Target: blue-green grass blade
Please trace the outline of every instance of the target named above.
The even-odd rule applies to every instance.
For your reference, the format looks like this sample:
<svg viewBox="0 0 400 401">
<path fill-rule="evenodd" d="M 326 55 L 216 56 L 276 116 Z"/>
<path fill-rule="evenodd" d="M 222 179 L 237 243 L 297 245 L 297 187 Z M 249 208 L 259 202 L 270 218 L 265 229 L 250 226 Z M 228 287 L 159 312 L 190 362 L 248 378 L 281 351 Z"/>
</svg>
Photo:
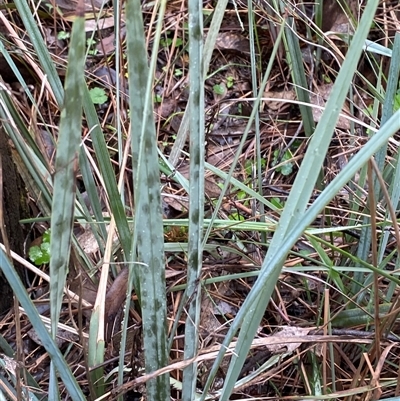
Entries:
<svg viewBox="0 0 400 401">
<path fill-rule="evenodd" d="M 8 94 L 5 90 L 0 90 L 0 116 L 3 125 L 14 145 L 21 162 L 14 156 L 14 159 L 19 172 L 27 186 L 30 184 L 29 189 L 35 196 L 43 214 L 49 217 L 52 201 L 52 197 L 49 188 L 49 183 L 51 175 L 36 144 L 27 130 L 13 103 Z"/>
<path fill-rule="evenodd" d="M 400 68 L 400 44 L 399 35 L 396 33 L 395 41 L 391 56 L 392 56 L 390 65 L 389 74 L 384 101 L 383 103 L 381 124 L 384 124 L 392 115 L 394 111 L 394 103 L 397 90 Z M 372 231 L 370 227 L 366 226 L 361 233 L 359 241 L 360 245 L 357 250 L 357 255 L 359 258 L 366 259 L 370 252 Z M 386 174 L 389 174 L 393 167 L 389 165 L 384 169 L 387 152 L 387 143 L 376 153 L 376 162 L 380 171 L 385 171 Z M 381 199 L 382 190 L 380 189 L 380 185 L 376 176 L 374 178 L 374 186 L 373 190 L 377 199 Z M 384 234 L 379 253 L 381 256 L 385 251 L 384 244 L 388 237 L 387 234 Z M 356 281 L 361 283 L 363 282 L 361 273 L 355 276 Z M 362 288 L 354 284 L 353 287 L 353 292 L 359 292 Z M 363 219 L 364 223 L 368 223 L 370 219 L 367 215 Z M 373 103 L 378 107 L 378 101 L 376 98 Z M 394 206 L 396 209 L 397 201 L 399 200 L 394 199 Z M 377 110 L 375 110 L 375 114 L 377 114 Z"/>
<path fill-rule="evenodd" d="M 142 309 L 145 370 L 149 373 L 168 364 L 166 325 L 166 303 L 163 226 L 162 221 L 159 170 L 157 151 L 157 141 L 153 113 L 152 73 L 148 66 L 140 0 L 128 0 L 126 4 L 128 77 L 130 92 L 130 114 L 132 122 L 131 127 L 131 137 L 132 163 L 134 175 L 134 183 L 135 217 L 134 221 L 133 246 L 130 262 L 140 262 L 139 266 L 134 268 L 135 276 L 140 278 L 140 288 L 135 284 L 139 297 Z M 146 390 L 148 398 L 154 400 L 170 400 L 169 374 L 165 374 L 148 381 Z M 157 54 L 156 44 L 152 53 L 154 58 Z M 155 60 L 151 59 L 154 67 Z"/>
<path fill-rule="evenodd" d="M 90 165 L 87 156 L 82 147 L 79 156 L 79 163 L 80 169 L 90 205 L 92 209 L 96 222 L 98 229 L 92 228 L 94 232 L 100 231 L 99 232 L 105 242 L 107 235 L 106 226 L 104 221 L 100 199 L 97 188 L 95 183 Z M 97 241 L 99 245 L 101 254 L 104 255 L 103 245 L 102 245 L 101 241 Z M 92 221 L 91 217 L 88 221 Z"/>
<path fill-rule="evenodd" d="M 10 55 L 8 51 L 5 47 L 2 41 L 0 39 L 0 52 L 3 56 L 5 60 L 13 72 L 16 78 L 21 85 L 25 93 L 28 97 L 34 106 L 35 105 L 35 101 L 19 69 Z M 40 116 L 40 111 L 38 111 L 38 112 Z"/>
<path fill-rule="evenodd" d="M 124 206 L 122 202 L 120 194 L 118 190 L 115 173 L 111 164 L 110 157 L 105 140 L 94 105 L 87 87 L 85 86 L 84 90 L 83 107 L 88 125 L 90 129 L 90 133 L 99 168 L 102 175 L 110 206 L 111 212 L 114 217 L 120 241 L 125 255 L 129 255 L 131 246 L 131 232 L 127 220 Z"/>
<path fill-rule="evenodd" d="M 396 32 L 392 53 L 392 57 L 390 61 L 390 66 L 388 79 L 387 81 L 386 92 L 382 110 L 381 124 L 385 124 L 388 119 L 393 115 L 394 109 L 395 99 L 398 88 L 399 77 L 400 71 L 400 34 Z M 380 171 L 383 171 L 387 148 L 387 146 L 383 146 L 376 154 L 376 162 Z"/>
<path fill-rule="evenodd" d="M 78 16 L 75 21 L 72 30 L 67 72 L 65 84 L 66 99 L 61 114 L 59 139 L 55 164 L 54 188 L 52 209 L 50 251 L 51 256 L 50 261 L 50 290 L 52 329 L 53 337 L 56 333 L 66 276 L 68 269 L 75 201 L 76 177 L 78 162 L 78 155 L 81 137 L 82 102 L 84 79 L 83 73 L 84 69 L 84 55 L 85 47 L 84 20 L 83 16 Z"/>
<path fill-rule="evenodd" d="M 257 26 L 255 22 L 255 14 L 253 11 L 253 0 L 248 0 L 247 2 L 249 23 L 249 27 L 250 57 L 251 67 L 252 87 L 253 97 L 257 98 L 258 78 L 257 69 L 261 66 L 257 64 L 255 34 L 257 31 Z M 255 137 L 256 153 L 255 157 L 256 171 L 256 187 L 262 197 L 263 193 L 262 183 L 263 179 L 261 145 L 261 135 L 259 109 L 257 108 L 254 120 L 255 124 Z M 264 205 L 261 201 L 258 205 L 258 209 L 261 221 L 265 221 L 265 210 Z M 265 234 L 261 234 L 261 241 L 265 243 L 266 242 L 266 238 Z M 257 59 L 261 62 L 261 58 Z"/>
<path fill-rule="evenodd" d="M 82 8 L 73 25 L 71 37 L 71 44 L 68 57 L 68 65 L 65 83 L 65 101 L 61 112 L 60 129 L 55 165 L 54 187 L 51 220 L 50 259 L 50 301 L 51 331 L 53 339 L 56 338 L 64 287 L 68 270 L 75 205 L 76 178 L 78 163 L 78 155 L 81 137 L 82 103 L 84 76 L 84 62 L 85 42 L 83 8 Z M 52 362 L 50 369 L 49 398 L 54 399 L 59 399 L 58 383 L 54 365 Z M 79 3 L 83 7 L 83 2 Z"/>
<path fill-rule="evenodd" d="M 37 56 L 46 75 L 57 102 L 60 107 L 62 106 L 64 97 L 64 92 L 61 81 L 55 67 L 55 65 L 49 53 L 47 46 L 43 39 L 37 23 L 34 19 L 30 8 L 26 0 L 22 0 L 14 2 L 28 34 L 35 49 Z"/>
<path fill-rule="evenodd" d="M 216 4 L 212 19 L 205 43 L 203 53 L 203 79 L 205 79 L 208 72 L 211 59 L 215 46 L 215 44 L 220 28 L 223 19 L 225 15 L 225 11 L 229 0 L 219 0 Z M 176 139 L 170 153 L 169 160 L 172 165 L 176 166 L 182 150 L 183 149 L 187 138 L 187 134 L 189 127 L 189 107 L 185 111 Z"/>
<path fill-rule="evenodd" d="M 161 172 L 172 179 L 176 182 L 183 188 L 185 192 L 189 193 L 189 181 L 177 170 L 173 167 L 169 160 L 164 156 L 160 150 L 161 149 L 158 149 L 158 153 L 160 158 L 159 163 L 159 167 Z"/>
<path fill-rule="evenodd" d="M 272 69 L 273 63 L 277 54 L 282 36 L 283 36 L 285 22 L 283 20 L 280 30 L 273 48 L 272 54 L 262 81 L 260 86 L 259 93 L 254 103 L 252 111 L 238 147 L 237 147 L 235 155 L 228 173 L 227 173 L 225 181 L 217 202 L 211 220 L 217 219 L 216 218 L 221 206 L 230 181 L 233 181 L 232 176 L 237 164 L 250 129 L 260 103 L 261 98 L 265 88 Z M 209 226 L 204 234 L 203 245 L 207 242 L 212 226 Z M 254 196 L 257 200 L 263 197 L 253 191 Z M 207 168 L 213 171 L 211 167 L 206 163 Z M 246 193 L 250 192 L 247 188 Z"/>
<path fill-rule="evenodd" d="M 365 146 L 353 158 L 339 174 L 325 189 L 305 213 L 299 223 L 292 227 L 281 247 L 276 248 L 275 254 L 271 256 L 271 264 L 263 263 L 263 267 L 259 274 L 259 277 L 249 295 L 238 314 L 229 332 L 236 332 L 240 327 L 245 317 L 245 311 L 249 313 L 257 310 L 257 305 L 249 309 L 253 302 L 257 301 L 260 293 L 265 296 L 264 292 L 266 280 L 274 280 L 276 271 L 280 272 L 287 255 L 291 248 L 301 236 L 307 227 L 312 224 L 316 217 L 338 192 L 345 185 L 351 180 L 354 175 L 384 143 L 400 129 L 400 111 L 397 111 L 389 120 Z M 374 266 L 364 263 L 367 268 L 383 275 L 389 279 L 397 282 L 400 281 L 390 274 L 375 268 Z M 232 338 L 228 334 L 223 344 L 227 345 Z M 354 260 L 358 259 L 356 256 L 349 254 Z M 219 355 L 215 363 L 219 362 Z M 351 271 L 355 270 L 352 266 Z M 309 270 L 308 266 L 305 270 Z M 265 304 L 261 305 L 265 308 Z"/>
<path fill-rule="evenodd" d="M 315 216 L 323 209 L 344 185 L 351 180 L 358 169 L 367 162 L 370 157 L 400 128 L 400 112 L 397 112 L 377 133 L 366 145 L 366 147 L 356 154 L 346 167 L 327 187 L 321 194 L 310 208 L 306 212 L 300 225 L 293 227 L 287 238 L 287 244 L 274 255 L 277 261 L 271 268 L 261 272 L 262 276 L 265 272 L 269 276 L 276 267 L 283 265 L 286 255 L 290 248 L 302 234 L 302 231 L 315 220 Z M 388 278 L 392 281 L 399 282 L 394 276 L 371 265 L 369 267 L 371 270 Z M 258 281 L 254 289 L 260 291 Z M 355 261 L 359 258 L 353 257 Z M 352 257 L 352 255 L 347 256 Z"/>
<path fill-rule="evenodd" d="M 238 329 L 242 326 L 239 336 L 239 340 L 231 361 L 220 400 L 227 400 L 231 394 L 265 309 L 278 278 L 286 256 L 290 249 L 288 245 L 292 246 L 304 229 L 306 209 L 331 139 L 338 118 L 361 53 L 363 44 L 367 36 L 378 4 L 378 0 L 371 0 L 366 7 L 359 26 L 348 51 L 349 56 L 345 60 L 340 71 L 322 117 L 310 142 L 309 146 L 282 214 L 277 230 L 274 235 L 258 279 L 241 308 L 224 341 L 224 346 L 229 343 Z M 307 212 L 310 217 L 310 211 L 314 212 L 309 225 L 322 209 L 315 210 L 314 204 L 319 205 L 321 196 L 325 193 L 328 199 L 326 203 L 336 194 L 329 185 L 329 191 L 325 190 Z M 210 372 L 204 391 L 207 392 L 211 383 L 211 379 L 217 370 L 225 352 L 223 347 Z M 375 152 L 377 148 L 373 148 L 374 142 L 369 142 L 361 152 L 366 153 L 365 149 Z M 293 240 L 294 234 L 298 234 L 297 238 Z M 348 163 L 346 171 L 350 170 Z M 343 185 L 352 178 L 350 177 Z M 391 133 L 386 138 L 390 137 Z"/>
<path fill-rule="evenodd" d="M 69 394 L 72 400 L 77 401 L 84 401 L 86 400 L 68 365 L 53 339 L 43 323 L 35 306 L 32 302 L 21 281 L 18 274 L 10 263 L 6 255 L 2 249 L 0 249 L 0 267 L 19 302 L 24 309 L 32 325 L 55 366 L 59 375 L 64 383 Z"/>
<path fill-rule="evenodd" d="M 296 33 L 295 21 L 293 17 L 289 17 L 287 25 L 285 29 L 286 48 L 286 53 L 292 76 L 293 82 L 297 96 L 297 99 L 301 102 L 299 106 L 306 136 L 310 137 L 314 132 L 315 126 L 311 108 L 302 103 L 310 104 L 310 100 L 307 81 L 304 69 L 303 60 L 303 56 L 300 47 L 298 36 Z"/>
<path fill-rule="evenodd" d="M 40 400 L 47 401 L 48 398 L 43 396 L 43 392 L 41 391 L 40 387 L 36 381 L 29 372 L 27 368 L 23 368 L 24 370 L 23 374 L 26 375 L 27 383 L 30 389 L 29 391 L 29 395 L 32 399 L 36 400 Z M 1 359 L 5 356 L 9 358 L 14 358 L 15 352 L 14 350 L 8 343 L 2 335 L 0 335 L 0 347 L 4 354 L 0 358 L 0 363 L 4 370 L 5 367 Z"/>
<path fill-rule="evenodd" d="M 381 121 L 383 125 L 392 115 L 394 111 L 395 99 L 398 86 L 400 71 L 400 35 L 397 31 L 395 37 L 390 65 L 387 85 L 385 99 L 382 111 L 382 117 Z M 387 182 L 390 182 L 389 193 L 392 206 L 396 209 L 400 198 L 400 187 L 398 184 L 400 177 L 399 155 L 397 151 L 394 163 L 389 163 L 385 169 L 384 173 L 390 177 Z M 386 248 L 389 238 L 389 232 L 384 231 L 379 247 L 378 264 L 383 260 Z M 376 162 L 380 170 L 383 171 L 387 148 L 387 144 L 377 152 L 376 158 Z M 389 211 L 387 213 L 387 218 L 390 218 Z M 380 185 L 377 181 L 376 179 L 376 185 Z"/>
<path fill-rule="evenodd" d="M 201 273 L 203 249 L 202 244 L 204 208 L 204 167 L 205 151 L 204 146 L 205 142 L 204 125 L 204 78 L 202 56 L 203 58 L 203 24 L 202 3 L 197 0 L 189 0 L 189 55 L 190 59 L 189 70 L 189 85 L 190 89 L 189 104 L 190 116 L 189 120 L 190 144 L 190 186 L 188 258 L 187 283 L 186 297 L 188 297 L 186 322 L 185 327 L 184 359 L 189 359 L 196 356 L 198 349 L 198 341 L 201 295 L 201 288 L 198 283 Z M 191 401 L 196 391 L 197 377 L 197 364 L 195 363 L 183 369 L 182 397 L 183 401 Z"/>
</svg>

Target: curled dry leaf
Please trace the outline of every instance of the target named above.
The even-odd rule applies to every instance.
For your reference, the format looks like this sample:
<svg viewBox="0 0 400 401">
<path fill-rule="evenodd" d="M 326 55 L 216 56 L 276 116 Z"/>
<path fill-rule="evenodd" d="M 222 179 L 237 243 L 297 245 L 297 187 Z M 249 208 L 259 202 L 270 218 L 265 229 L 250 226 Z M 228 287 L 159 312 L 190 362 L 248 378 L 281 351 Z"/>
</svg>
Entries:
<svg viewBox="0 0 400 401">
<path fill-rule="evenodd" d="M 210 298 L 210 294 L 205 292 L 202 297 L 201 305 L 200 322 L 200 334 L 205 338 L 215 333 L 221 328 L 221 324 L 218 319 L 215 315 L 214 310 L 214 301 Z"/>
<path fill-rule="evenodd" d="M 221 188 L 217 185 L 216 180 L 217 179 L 213 178 L 205 177 L 204 188 L 206 193 L 209 197 L 214 198 L 218 197 L 221 191 Z M 185 178 L 189 179 L 189 164 L 187 163 L 188 164 L 184 164 L 178 168 L 178 170 Z"/>
<path fill-rule="evenodd" d="M 317 93 L 312 93 L 310 96 L 310 100 L 312 104 L 325 108 L 326 102 L 330 95 L 334 84 L 325 84 L 317 87 Z M 346 130 L 350 129 L 350 121 L 346 117 L 340 116 L 336 126 L 341 129 Z M 313 118 L 315 122 L 319 122 L 320 119 L 325 109 L 317 108 L 313 107 L 312 110 Z M 341 113 L 350 115 L 350 111 L 348 106 L 346 103 Z"/>
<path fill-rule="evenodd" d="M 324 84 L 317 87 L 317 93 L 311 93 L 310 98 L 311 104 L 315 105 L 320 107 L 312 107 L 312 111 L 314 122 L 318 123 L 324 111 L 325 106 L 333 87 L 333 84 Z M 264 103 L 271 111 L 280 111 L 284 106 L 286 101 L 292 101 L 296 99 L 296 94 L 294 90 L 288 91 L 268 91 L 264 92 L 264 97 L 269 99 L 264 101 Z M 336 127 L 342 129 L 346 130 L 350 129 L 350 123 L 349 119 L 343 116 L 340 116 Z M 349 105 L 345 104 L 341 114 L 350 115 Z M 275 99 L 277 100 L 270 100 Z"/>
<path fill-rule="evenodd" d="M 76 235 L 78 241 L 81 247 L 86 254 L 94 254 L 99 252 L 99 245 L 95 236 L 89 224 L 87 227 L 83 227 L 83 231 Z M 118 236 L 116 232 L 114 232 L 113 237 L 113 241 L 115 244 L 118 240 Z M 109 217 L 108 213 L 104 212 L 103 214 L 105 217 Z M 109 226 L 106 227 L 107 233 L 109 230 Z"/>
<path fill-rule="evenodd" d="M 228 282 L 223 282 L 218 285 L 218 296 L 211 298 L 212 294 L 204 291 L 201 304 L 200 324 L 201 328 L 200 331 L 203 336 L 218 332 L 221 328 L 221 324 L 216 316 L 223 314 L 229 314 L 236 315 L 238 308 L 222 299 L 229 299 L 232 295 L 232 291 Z M 229 273 L 226 271 L 222 271 L 221 276 Z"/>
<path fill-rule="evenodd" d="M 276 338 L 276 343 L 271 344 L 267 344 L 266 347 L 271 353 L 275 354 L 284 352 L 291 353 L 299 347 L 303 343 L 287 343 L 281 344 L 279 340 L 283 338 L 294 337 L 292 338 L 301 337 L 307 335 L 311 329 L 309 328 L 302 328 L 298 327 L 284 326 L 281 331 L 277 332 L 268 338 Z"/>
<path fill-rule="evenodd" d="M 12 375 L 16 375 L 16 371 L 18 366 L 21 365 L 21 364 L 17 362 L 14 358 L 11 358 L 4 354 L 2 354 L 0 355 L 3 362 L 2 365 L 4 366 L 2 366 L 4 370 Z"/>
<path fill-rule="evenodd" d="M 285 107 L 285 101 L 288 100 L 293 101 L 296 97 L 296 95 L 294 90 L 288 90 L 286 91 L 265 91 L 264 94 L 264 98 L 268 98 L 268 100 L 264 100 L 264 103 L 268 108 L 269 109 L 273 111 L 278 111 Z M 272 99 L 277 99 L 275 100 L 270 100 Z"/>
<path fill-rule="evenodd" d="M 182 213 L 186 213 L 188 210 L 189 206 L 189 202 L 188 197 L 181 196 L 177 195 L 172 195 L 174 194 L 168 195 L 167 194 L 163 196 L 163 210 L 167 210 L 167 207 L 175 211 Z M 165 214 L 166 218 L 172 218 Z"/>
<path fill-rule="evenodd" d="M 58 348 L 61 348 L 64 344 L 74 342 L 79 342 L 79 336 L 76 334 L 66 330 L 59 329 L 57 330 L 56 343 Z M 33 328 L 27 332 L 27 334 L 31 340 L 35 342 L 37 344 L 42 346 L 43 345 L 41 340 L 37 334 L 35 329 Z"/>
<path fill-rule="evenodd" d="M 238 33 L 234 32 L 223 32 L 219 34 L 215 43 L 215 49 L 222 50 L 228 50 L 242 52 L 249 52 L 250 48 L 248 39 L 242 35 Z"/>
</svg>

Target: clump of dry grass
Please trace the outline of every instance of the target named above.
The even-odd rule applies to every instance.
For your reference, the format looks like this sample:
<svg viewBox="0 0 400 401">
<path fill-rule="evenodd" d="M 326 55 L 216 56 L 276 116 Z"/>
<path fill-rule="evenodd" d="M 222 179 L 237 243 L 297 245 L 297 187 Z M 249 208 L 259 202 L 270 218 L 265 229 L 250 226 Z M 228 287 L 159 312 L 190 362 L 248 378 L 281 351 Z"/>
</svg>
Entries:
<svg viewBox="0 0 400 401">
<path fill-rule="evenodd" d="M 223 19 L 204 84 L 205 161 L 211 165 L 205 176 L 205 227 L 211 226 L 197 283 L 200 283 L 198 375 L 195 379 L 196 392 L 227 399 L 228 381 L 236 399 L 271 398 L 297 399 L 301 397 L 363 399 L 398 396 L 398 372 L 396 327 L 397 309 L 397 260 L 398 234 L 393 230 L 389 204 L 396 210 L 397 138 L 392 139 L 378 164 L 390 192 L 387 200 L 365 165 L 314 217 L 307 229 L 297 237 L 276 283 L 270 278 L 270 290 L 275 289 L 267 308 L 257 312 L 262 320 L 249 344 L 250 350 L 241 369 L 229 370 L 230 354 L 224 358 L 215 376 L 214 362 L 235 319 L 256 283 L 276 229 L 285 224 L 281 219 L 310 143 L 310 131 L 327 116 L 317 111 L 327 105 L 343 61 L 350 57 L 345 34 L 353 33 L 362 12 L 351 2 L 349 11 L 327 5 L 314 11 L 322 14 L 322 25 L 314 25 L 312 13 L 301 5 L 286 8 L 288 15 L 266 4 L 257 5 L 249 19 L 248 4 L 230 3 Z M 123 293 L 126 288 L 115 280 L 131 240 L 122 235 L 135 216 L 134 185 L 135 166 L 129 152 L 130 119 L 127 85 L 123 17 L 118 39 L 120 55 L 111 44 L 116 32 L 111 8 L 99 14 L 101 22 L 111 23 L 111 29 L 89 28 L 93 20 L 86 21 L 87 35 L 97 39 L 86 62 L 85 78 L 90 88 L 104 88 L 108 100 L 95 108 L 103 140 L 93 133 L 92 115 L 83 120 L 81 145 L 87 157 L 77 172 L 79 213 L 75 215 L 74 255 L 70 264 L 70 286 L 81 301 L 65 296 L 60 321 L 74 332 L 59 332 L 59 346 L 84 395 L 94 399 L 97 390 L 86 359 L 90 312 L 82 307 L 82 301 L 94 305 L 106 248 L 112 249 L 112 266 L 107 292 Z M 178 146 L 190 94 L 187 12 L 184 3 L 167 3 L 154 73 L 152 93 L 158 148 L 165 158 L 161 174 L 165 251 L 165 277 L 170 365 L 155 372 L 143 373 L 145 357 L 142 334 L 146 327 L 136 295 L 132 296 L 125 358 L 126 370 L 123 385 L 115 374 L 120 347 L 122 313 L 110 314 L 102 366 L 107 379 L 102 391 L 111 397 L 134 390 L 145 393 L 144 383 L 169 371 L 173 398 L 181 400 L 182 370 L 193 363 L 183 360 L 187 306 L 185 298 L 188 259 L 190 151 L 189 140 Z M 23 79 L 34 84 L 28 95 L 13 93 L 11 98 L 21 119 L 21 139 L 33 148 L 45 167 L 29 189 L 32 217 L 44 216 L 44 222 L 31 221 L 30 237 L 39 236 L 50 224 L 51 191 L 46 181 L 54 171 L 54 158 L 62 107 L 61 96 L 56 90 L 64 80 L 68 40 L 55 39 L 58 32 L 70 32 L 69 13 L 53 13 L 36 19 L 52 55 L 53 74 L 43 66 L 43 60 L 25 37 L 17 11 L 8 10 L 5 35 L 11 43 L 9 51 L 24 44 L 27 50 L 18 54 L 18 60 L 33 69 Z M 324 194 L 328 185 L 347 169 L 352 157 L 368 147 L 374 128 L 382 127 L 393 111 L 386 113 L 385 95 L 393 92 L 391 77 L 397 76 L 389 59 L 364 52 L 334 132 L 317 183 L 301 208 L 292 217 L 300 226 L 303 216 Z M 5 354 L 18 344 L 24 346 L 23 368 L 36 382 L 40 393 L 49 387 L 49 355 L 37 340 L 24 313 L 16 327 L 12 310 L 2 321 Z M 369 38 L 390 46 L 397 23 L 397 9 L 384 3 L 378 9 Z M 34 269 L 29 288 L 36 305 L 49 303 L 48 278 Z M 143 11 L 147 54 L 158 36 L 155 23 L 159 10 L 145 3 Z M 255 123 L 248 124 L 264 71 L 271 69 L 267 87 L 263 89 Z M 215 200 L 220 197 L 224 179 L 237 158 L 230 186 L 220 203 Z M 283 17 L 289 18 L 285 44 L 275 47 Z M 116 235 L 106 244 L 109 222 L 120 213 Z M 208 17 L 215 8 L 210 2 L 204 6 L 205 36 L 210 35 Z M 300 94 L 294 64 L 303 66 L 305 83 Z M 300 109 L 298 99 L 307 95 L 313 110 Z M 242 340 L 239 333 L 229 351 L 234 355 Z M 282 247 L 294 228 L 289 220 Z M 21 173 L 30 166 L 19 163 Z M 117 191 L 118 180 L 123 199 Z"/>
</svg>

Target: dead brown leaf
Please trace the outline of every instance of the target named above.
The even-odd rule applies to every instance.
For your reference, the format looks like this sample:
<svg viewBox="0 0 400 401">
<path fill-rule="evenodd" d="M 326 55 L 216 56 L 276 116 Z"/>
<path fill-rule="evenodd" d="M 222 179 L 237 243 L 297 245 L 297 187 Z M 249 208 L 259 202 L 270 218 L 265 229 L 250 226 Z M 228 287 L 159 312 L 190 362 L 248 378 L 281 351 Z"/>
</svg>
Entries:
<svg viewBox="0 0 400 401">
<path fill-rule="evenodd" d="M 275 339 L 278 341 L 275 343 L 271 343 L 266 345 L 266 347 L 271 353 L 275 354 L 280 353 L 284 351 L 285 352 L 291 353 L 299 347 L 303 343 L 280 343 L 280 339 L 285 338 L 290 338 L 301 337 L 307 335 L 311 329 L 309 328 L 304 328 L 288 326 L 284 326 L 281 331 L 280 331 L 268 337 L 271 339 Z"/>
<path fill-rule="evenodd" d="M 223 32 L 219 34 L 215 43 L 215 48 L 221 50 L 232 50 L 240 52 L 249 52 L 249 42 L 247 38 L 240 34 L 235 32 Z"/>
<path fill-rule="evenodd" d="M 286 91 L 265 91 L 264 94 L 264 98 L 275 99 L 277 100 L 264 100 L 264 103 L 270 110 L 277 111 L 281 110 L 285 105 L 285 101 L 288 100 L 293 101 L 296 97 L 296 95 L 294 90 L 290 90 Z"/>
<path fill-rule="evenodd" d="M 312 107 L 312 112 L 314 121 L 318 123 L 325 109 L 326 102 L 330 95 L 334 84 L 325 84 L 317 87 L 317 93 L 312 93 L 310 96 L 310 100 L 312 104 L 322 107 L 324 109 Z M 342 129 L 346 130 L 350 129 L 350 120 L 343 116 L 339 116 L 336 127 Z M 348 106 L 346 103 L 343 107 L 342 113 L 350 115 L 350 111 Z"/>
</svg>

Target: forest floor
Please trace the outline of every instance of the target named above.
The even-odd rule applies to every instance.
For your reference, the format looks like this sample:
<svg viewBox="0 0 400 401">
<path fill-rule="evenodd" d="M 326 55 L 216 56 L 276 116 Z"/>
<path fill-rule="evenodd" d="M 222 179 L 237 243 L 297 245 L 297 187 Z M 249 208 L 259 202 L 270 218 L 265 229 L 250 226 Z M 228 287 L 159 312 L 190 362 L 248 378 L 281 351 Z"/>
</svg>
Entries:
<svg viewBox="0 0 400 401">
<path fill-rule="evenodd" d="M 382 394 L 361 393 L 368 375 L 388 381 L 397 379 L 399 362 L 392 348 L 398 337 L 386 337 L 385 341 L 392 341 L 383 352 L 374 350 L 375 331 L 371 327 L 371 310 L 357 299 L 356 284 L 349 278 L 356 270 L 350 255 L 356 255 L 361 232 L 353 227 L 368 210 L 366 177 L 356 177 L 334 199 L 310 229 L 309 235 L 299 239 L 288 258 L 258 332 L 261 346 L 252 349 L 238 379 L 248 378 L 231 399 L 302 399 L 313 392 L 317 381 L 323 388 L 322 392 L 351 400 L 398 394 L 393 385 L 388 385 Z M 277 220 L 289 194 L 310 139 L 299 106 L 288 55 L 283 44 L 279 49 L 264 93 L 256 123 L 247 127 L 258 87 L 268 66 L 277 34 L 275 12 L 266 1 L 256 2 L 250 12 L 246 3 L 231 1 L 228 6 L 216 42 L 205 84 L 206 162 L 224 172 L 228 171 L 239 148 L 240 154 L 233 178 L 256 190 L 261 182 L 261 194 L 273 205 L 263 216 Z M 240 222 L 260 221 L 257 201 L 240 188 L 232 187 L 225 196 L 218 216 L 226 225 L 214 229 L 204 254 L 202 279 L 204 283 L 201 316 L 201 352 L 208 353 L 225 333 L 252 286 L 262 265 L 273 229 L 264 232 L 236 229 Z M 187 6 L 185 2 L 172 1 L 167 4 L 155 75 L 154 94 L 154 114 L 160 150 L 184 177 L 189 178 L 189 165 L 185 157 L 174 157 L 174 147 L 189 96 L 188 79 Z M 311 103 L 322 108 L 328 99 L 348 46 L 345 40 L 359 14 L 357 2 L 350 2 L 345 13 L 335 1 L 325 1 L 320 25 L 324 42 L 310 30 L 310 22 L 317 19 L 313 5 L 298 4 L 293 21 L 300 43 L 301 54 L 291 55 L 293 63 L 301 63 L 305 70 Z M 106 7 L 101 19 L 101 28 L 88 18 L 86 75 L 117 177 L 120 147 L 116 134 L 117 126 L 126 136 L 130 128 L 122 121 L 116 121 L 117 112 L 128 115 L 126 65 L 115 66 L 115 25 L 112 8 Z M 352 87 L 353 98 L 347 101 L 337 124 L 320 180 L 321 187 L 331 182 L 369 137 L 364 126 L 376 98 L 372 89 L 377 85 L 376 65 L 387 75 L 388 63 L 364 55 Z M 169 251 L 168 244 L 187 243 L 188 229 L 178 223 L 188 215 L 188 195 L 170 175 L 162 174 L 163 217 L 172 221 L 165 229 L 168 320 L 173 323 L 186 280 L 186 252 Z M 56 0 L 61 13 L 47 14 L 40 25 L 60 76 L 64 78 L 73 4 Z M 37 86 L 36 92 L 41 116 L 48 121 L 48 131 L 39 128 L 38 143 L 49 164 L 53 162 L 59 112 L 49 98 L 42 99 L 37 79 L 31 80 L 30 72 L 23 72 L 27 82 Z M 43 383 L 48 380 L 49 364 L 45 354 L 29 329 L 29 321 L 22 317 L 25 364 L 36 380 Z M 376 25 L 371 31 L 369 39 L 389 44 L 395 31 L 397 10 L 382 2 L 376 17 Z M 79 373 L 86 365 L 84 348 L 74 336 L 59 341 L 73 372 Z M 133 378 L 141 370 L 140 329 L 142 323 L 139 312 L 132 312 L 131 358 Z M 76 225 L 74 234 L 95 266 L 101 264 L 101 253 L 86 227 Z M 208 171 L 205 177 L 206 218 L 210 217 L 221 190 L 222 180 Z M 149 55 L 154 42 L 154 2 L 142 2 Z M 182 357 L 184 323 L 177 325 L 172 345 L 171 361 L 179 361 Z M 0 323 L 8 343 L 15 341 L 15 314 L 12 310 Z M 113 359 L 118 353 L 119 335 L 110 334 L 106 355 L 109 372 L 116 365 Z M 42 241 L 49 224 L 45 220 L 27 230 L 29 239 Z M 213 360 L 209 357 L 201 364 L 197 387 L 201 390 Z M 31 292 L 46 294 L 47 284 L 36 277 L 29 277 Z M 21 95 L 19 109 L 31 124 L 34 113 L 28 100 Z M 215 6 L 214 2 L 204 2 L 205 40 L 208 34 L 209 21 Z M 228 364 L 224 362 L 212 389 L 216 395 L 221 388 Z M 179 399 L 180 369 L 170 373 L 175 381 L 174 398 Z M 38 215 L 37 198 L 28 201 L 32 219 Z M 119 27 L 121 51 L 125 52 L 123 16 Z M 323 113 L 316 106 L 312 111 L 313 122 L 317 125 Z M 345 310 L 350 302 L 360 306 L 354 309 L 354 320 Z M 281 344 L 284 337 L 299 337 L 299 343 Z M 126 190 L 131 203 L 131 177 L 126 177 Z M 97 288 L 83 288 L 94 295 L 84 299 L 93 303 Z M 379 362 L 374 371 L 368 361 L 375 358 Z M 392 241 L 386 251 L 388 256 L 397 245 Z M 389 155 L 396 153 L 395 144 L 389 143 Z M 248 135 L 243 147 L 240 142 L 248 127 Z M 254 35 L 255 50 L 251 48 L 250 32 Z M 131 399 L 140 399 L 139 386 Z M 387 282 L 382 279 L 380 290 L 386 291 Z M 122 96 L 117 99 L 114 92 L 117 85 Z M 70 315 L 65 310 L 65 323 L 70 324 Z M 316 188 L 312 197 L 317 198 L 321 188 Z M 47 263 L 38 263 L 45 273 Z M 84 131 L 83 138 L 91 146 Z M 183 151 L 190 151 L 187 142 Z M 356 388 L 362 395 L 358 399 Z"/>
</svg>

